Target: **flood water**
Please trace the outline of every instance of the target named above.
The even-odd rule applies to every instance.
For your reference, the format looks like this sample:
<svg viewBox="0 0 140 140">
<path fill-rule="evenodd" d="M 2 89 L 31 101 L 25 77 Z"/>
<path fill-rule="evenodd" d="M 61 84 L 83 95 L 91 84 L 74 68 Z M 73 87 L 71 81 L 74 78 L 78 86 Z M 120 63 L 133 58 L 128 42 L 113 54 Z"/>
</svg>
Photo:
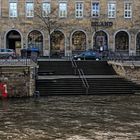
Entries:
<svg viewBox="0 0 140 140">
<path fill-rule="evenodd" d="M 0 101 L 0 140 L 140 140 L 140 96 L 132 95 L 109 95 L 107 96 L 57 96 L 41 97 L 38 99 L 16 99 L 4 100 Z"/>
</svg>

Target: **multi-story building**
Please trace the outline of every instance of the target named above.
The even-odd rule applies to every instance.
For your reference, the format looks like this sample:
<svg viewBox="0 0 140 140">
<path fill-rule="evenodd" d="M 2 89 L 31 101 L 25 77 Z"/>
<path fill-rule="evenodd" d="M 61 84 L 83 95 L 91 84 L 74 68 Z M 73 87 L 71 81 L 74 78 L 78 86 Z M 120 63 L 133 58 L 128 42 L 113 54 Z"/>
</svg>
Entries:
<svg viewBox="0 0 140 140">
<path fill-rule="evenodd" d="M 0 47 L 4 48 L 8 48 L 15 49 L 17 53 L 20 53 L 20 49 L 27 47 L 37 47 L 41 50 L 41 55 L 47 56 L 52 55 L 56 53 L 61 53 L 65 55 L 65 56 L 69 55 L 75 51 L 79 51 L 87 49 L 98 49 L 102 46 L 106 49 L 118 52 L 128 53 L 130 55 L 140 54 L 140 11 L 139 13 L 140 5 L 140 0 L 0 0 Z"/>
</svg>

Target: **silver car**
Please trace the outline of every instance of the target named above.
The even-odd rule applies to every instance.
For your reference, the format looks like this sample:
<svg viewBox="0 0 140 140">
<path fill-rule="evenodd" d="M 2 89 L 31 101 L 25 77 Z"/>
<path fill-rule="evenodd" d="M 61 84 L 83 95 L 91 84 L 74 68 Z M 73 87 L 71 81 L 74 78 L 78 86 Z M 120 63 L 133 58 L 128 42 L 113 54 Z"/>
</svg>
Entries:
<svg viewBox="0 0 140 140">
<path fill-rule="evenodd" d="M 9 59 L 16 58 L 16 54 L 14 50 L 13 49 L 1 48 L 0 49 L 0 59 Z"/>
</svg>

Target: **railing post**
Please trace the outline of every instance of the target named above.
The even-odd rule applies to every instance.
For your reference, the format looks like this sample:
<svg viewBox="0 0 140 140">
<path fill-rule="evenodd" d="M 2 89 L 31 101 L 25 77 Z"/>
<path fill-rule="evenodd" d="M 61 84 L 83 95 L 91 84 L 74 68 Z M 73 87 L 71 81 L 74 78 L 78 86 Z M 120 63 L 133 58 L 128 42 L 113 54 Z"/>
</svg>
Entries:
<svg viewBox="0 0 140 140">
<path fill-rule="evenodd" d="M 86 89 L 86 96 L 88 93 L 89 85 L 86 78 L 82 69 L 78 69 L 79 76 L 81 79 L 83 84 Z"/>
</svg>

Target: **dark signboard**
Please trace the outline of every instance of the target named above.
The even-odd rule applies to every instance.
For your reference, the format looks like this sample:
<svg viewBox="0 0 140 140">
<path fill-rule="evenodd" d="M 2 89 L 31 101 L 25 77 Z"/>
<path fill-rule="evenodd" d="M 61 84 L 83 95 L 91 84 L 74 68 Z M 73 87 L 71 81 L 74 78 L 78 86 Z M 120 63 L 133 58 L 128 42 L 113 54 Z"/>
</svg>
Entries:
<svg viewBox="0 0 140 140">
<path fill-rule="evenodd" d="M 102 26 L 109 27 L 113 26 L 113 22 L 108 22 L 104 21 L 106 22 L 91 22 L 91 26 Z"/>
</svg>

